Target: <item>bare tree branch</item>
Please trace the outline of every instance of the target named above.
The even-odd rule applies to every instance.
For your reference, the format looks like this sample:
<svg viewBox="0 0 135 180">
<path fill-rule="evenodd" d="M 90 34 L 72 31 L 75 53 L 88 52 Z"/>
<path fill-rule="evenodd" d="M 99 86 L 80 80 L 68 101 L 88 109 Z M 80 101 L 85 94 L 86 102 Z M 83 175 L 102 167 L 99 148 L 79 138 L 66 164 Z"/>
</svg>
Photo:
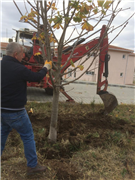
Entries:
<svg viewBox="0 0 135 180">
<path fill-rule="evenodd" d="M 38 10 L 28 1 L 30 0 L 27 0 L 27 1 L 32 8 L 36 11 Z"/>
<path fill-rule="evenodd" d="M 21 15 L 22 17 L 23 15 L 16 3 L 15 0 L 13 0 L 14 3 Z M 37 27 L 30 22 L 28 20 L 27 23 L 28 23 L 32 26 L 37 29 Z"/>
</svg>

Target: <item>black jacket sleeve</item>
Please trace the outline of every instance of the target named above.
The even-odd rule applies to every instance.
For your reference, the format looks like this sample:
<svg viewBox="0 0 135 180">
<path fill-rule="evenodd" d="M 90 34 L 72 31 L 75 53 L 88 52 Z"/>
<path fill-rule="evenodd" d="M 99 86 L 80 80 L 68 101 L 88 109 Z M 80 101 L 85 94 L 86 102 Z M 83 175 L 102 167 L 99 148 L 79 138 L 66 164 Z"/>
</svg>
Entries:
<svg viewBox="0 0 135 180">
<path fill-rule="evenodd" d="M 47 72 L 47 68 L 46 67 L 42 68 L 39 72 L 32 72 L 31 70 L 24 66 L 24 68 L 20 71 L 22 71 L 21 74 L 23 80 L 25 81 L 34 82 L 38 82 L 43 79 Z"/>
</svg>

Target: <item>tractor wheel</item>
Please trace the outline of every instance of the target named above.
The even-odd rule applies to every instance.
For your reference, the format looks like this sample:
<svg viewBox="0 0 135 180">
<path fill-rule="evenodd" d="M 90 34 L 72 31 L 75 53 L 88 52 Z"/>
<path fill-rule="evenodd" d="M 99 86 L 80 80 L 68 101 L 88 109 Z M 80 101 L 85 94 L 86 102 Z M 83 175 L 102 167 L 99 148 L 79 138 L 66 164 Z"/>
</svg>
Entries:
<svg viewBox="0 0 135 180">
<path fill-rule="evenodd" d="M 51 88 L 45 88 L 45 92 L 49 95 L 53 95 L 53 89 Z"/>
</svg>

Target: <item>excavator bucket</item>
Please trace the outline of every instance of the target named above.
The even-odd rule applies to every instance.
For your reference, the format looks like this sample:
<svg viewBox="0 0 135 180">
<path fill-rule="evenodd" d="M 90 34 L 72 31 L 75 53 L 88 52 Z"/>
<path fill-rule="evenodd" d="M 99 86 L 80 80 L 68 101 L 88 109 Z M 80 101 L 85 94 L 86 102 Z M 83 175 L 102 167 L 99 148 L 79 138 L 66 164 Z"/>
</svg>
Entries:
<svg viewBox="0 0 135 180">
<path fill-rule="evenodd" d="M 113 111 L 118 104 L 118 102 L 115 96 L 112 94 L 106 91 L 101 91 L 98 93 L 102 100 L 104 104 L 105 109 L 104 114 L 107 114 Z"/>
<path fill-rule="evenodd" d="M 105 25 L 103 25 L 100 36 L 101 43 L 100 46 L 99 61 L 98 74 L 97 89 L 97 93 L 101 98 L 104 104 L 105 110 L 104 109 L 104 114 L 107 114 L 113 111 L 118 104 L 118 102 L 115 96 L 107 91 L 108 83 L 108 82 L 107 78 L 109 73 L 108 72 L 108 63 L 110 59 L 110 55 L 108 53 L 108 41 L 107 30 Z M 106 79 L 102 81 L 102 76 L 106 77 L 104 78 Z M 104 70 L 104 74 L 103 72 Z"/>
</svg>

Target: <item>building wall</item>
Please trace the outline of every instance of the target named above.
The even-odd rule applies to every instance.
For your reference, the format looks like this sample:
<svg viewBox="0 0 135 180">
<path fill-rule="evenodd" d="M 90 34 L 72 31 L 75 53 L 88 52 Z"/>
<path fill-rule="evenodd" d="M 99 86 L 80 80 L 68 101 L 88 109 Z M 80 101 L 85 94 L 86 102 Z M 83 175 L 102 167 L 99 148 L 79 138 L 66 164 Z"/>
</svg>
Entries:
<svg viewBox="0 0 135 180">
<path fill-rule="evenodd" d="M 133 56 L 130 56 L 130 52 L 111 51 L 111 49 L 109 52 L 111 56 L 111 58 L 109 64 L 109 73 L 108 82 L 111 84 L 118 84 L 122 85 L 129 84 L 133 84 L 134 67 L 134 60 Z"/>
<path fill-rule="evenodd" d="M 134 70 L 134 58 L 135 56 L 131 56 L 129 52 L 109 50 L 108 53 L 109 53 L 111 57 L 109 63 L 109 68 L 108 83 L 111 84 L 118 84 L 122 85 L 129 84 L 133 84 Z M 93 82 L 97 82 L 98 70 L 98 66 L 99 58 L 96 58 L 91 67 L 89 70 L 89 71 L 91 70 L 92 71 L 87 74 L 86 73 L 81 77 L 79 79 L 80 81 Z M 84 65 L 84 70 L 82 71 L 81 72 L 78 68 L 76 71 L 76 77 L 79 77 L 90 65 L 92 61 L 93 57 L 91 57 Z M 67 79 L 75 79 L 74 74 L 74 72 L 72 72 L 72 76 L 71 76 Z M 79 65 L 80 61 L 79 59 L 79 61 L 75 63 L 75 67 L 77 67 Z M 72 69 L 74 68 L 70 66 L 67 70 Z M 102 77 L 102 82 L 104 79 L 104 77 Z M 86 58 L 84 57 L 82 60 L 83 60 Z"/>
<path fill-rule="evenodd" d="M 127 68 L 125 72 L 126 73 L 125 84 L 133 84 L 134 74 L 134 68 L 135 70 L 134 62 L 135 56 L 133 56 L 129 55 L 127 58 Z"/>
<path fill-rule="evenodd" d="M 98 59 L 97 57 L 93 63 L 92 63 L 92 61 L 93 59 L 93 57 L 90 57 L 92 58 L 88 58 L 90 59 L 84 63 L 84 70 L 82 71 L 78 68 L 76 71 L 76 73 L 74 71 L 71 73 L 69 74 L 72 76 L 67 75 L 66 77 L 68 77 L 68 79 L 75 79 L 75 78 L 81 76 L 80 78 L 78 79 L 81 81 L 96 82 L 97 76 L 97 69 L 94 69 L 97 67 L 98 69 Z M 82 59 L 75 63 L 74 62 L 75 67 L 76 67 L 82 63 L 83 61 L 84 59 L 85 61 L 85 57 L 82 58 Z M 84 73 L 82 77 L 81 74 L 85 71 L 88 69 L 89 72 L 89 74 Z M 68 69 L 69 72 L 72 68 L 73 70 L 74 68 L 70 66 Z M 89 66 L 90 67 L 89 69 L 88 68 Z M 75 73 L 76 75 L 76 77 L 75 77 Z M 90 64 L 91 66 L 91 68 L 90 66 Z M 91 64 L 91 62 L 92 64 L 92 65 Z"/>
<path fill-rule="evenodd" d="M 1 49 L 0 52 L 0 60 L 2 60 L 3 56 L 6 55 L 6 50 Z"/>
<path fill-rule="evenodd" d="M 6 56 L 6 48 L 8 44 L 9 43 L 1 43 L 0 41 L 0 61 L 5 54 Z"/>
<path fill-rule="evenodd" d="M 133 56 L 134 60 L 134 85 L 135 83 L 135 56 Z"/>
</svg>

